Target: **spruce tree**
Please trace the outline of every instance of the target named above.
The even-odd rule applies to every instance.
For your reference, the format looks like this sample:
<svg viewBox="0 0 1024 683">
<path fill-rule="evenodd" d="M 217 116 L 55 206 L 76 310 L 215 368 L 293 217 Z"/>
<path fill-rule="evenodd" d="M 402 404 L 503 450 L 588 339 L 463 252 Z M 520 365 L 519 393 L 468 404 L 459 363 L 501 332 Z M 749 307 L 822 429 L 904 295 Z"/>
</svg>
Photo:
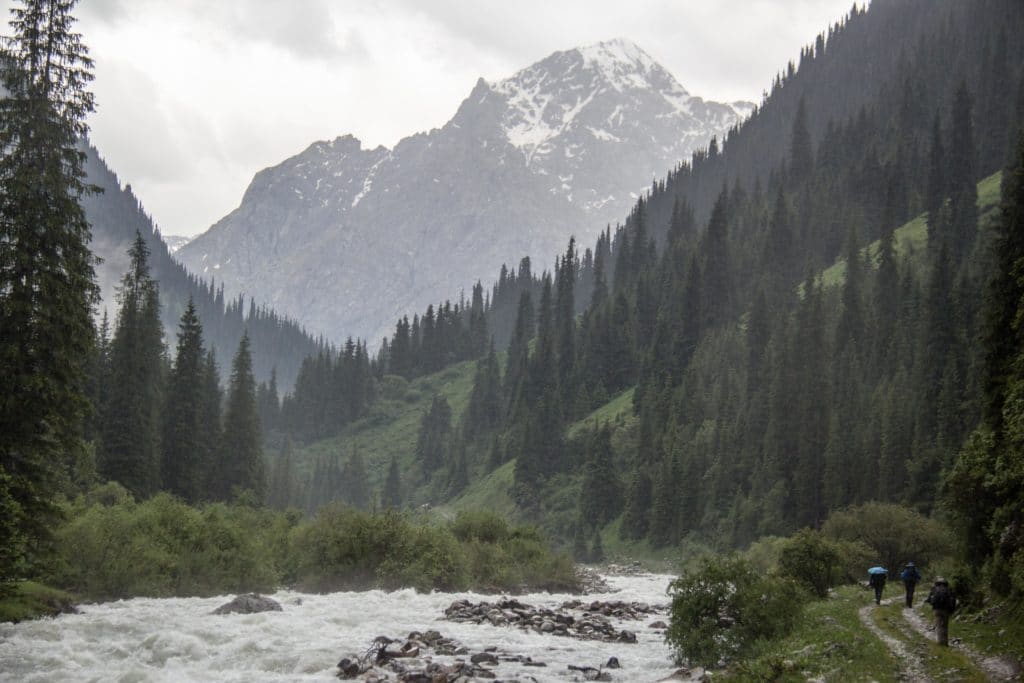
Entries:
<svg viewBox="0 0 1024 683">
<path fill-rule="evenodd" d="M 595 429 L 588 440 L 588 457 L 584 468 L 579 507 L 582 518 L 589 525 L 604 526 L 619 514 L 621 507 L 621 488 L 614 467 L 611 440 L 611 428 L 607 424 Z"/>
<path fill-rule="evenodd" d="M 200 406 L 199 412 L 200 422 L 197 443 L 200 450 L 199 460 L 204 464 L 204 488 L 203 499 L 208 500 L 217 499 L 220 495 L 216 479 L 220 463 L 222 431 L 222 410 L 223 394 L 220 384 L 220 374 L 214 350 L 210 348 L 205 355 L 201 377 L 201 385 L 200 392 L 196 399 Z"/>
<path fill-rule="evenodd" d="M 632 540 L 642 539 L 648 532 L 648 512 L 651 506 L 652 486 L 650 478 L 643 470 L 637 467 L 634 471 L 627 490 L 622 524 L 620 530 L 620 534 L 623 539 Z"/>
<path fill-rule="evenodd" d="M 533 337 L 535 329 L 534 312 L 530 290 L 526 289 L 521 294 L 518 304 L 514 330 L 508 349 L 503 385 L 506 398 L 509 408 L 513 407 L 516 399 L 521 389 L 521 384 L 526 376 L 529 358 L 529 342 Z"/>
<path fill-rule="evenodd" d="M 230 500 L 236 492 L 250 491 L 260 503 L 266 497 L 266 482 L 262 446 L 262 436 L 256 399 L 249 338 L 246 332 L 240 341 L 238 350 L 233 361 L 226 408 L 220 458 L 215 484 L 219 500 Z"/>
<path fill-rule="evenodd" d="M 418 434 L 415 450 L 416 459 L 422 470 L 424 481 L 429 480 L 432 476 L 444 463 L 448 452 L 451 446 L 451 424 L 452 412 L 445 396 L 438 394 L 433 397 L 430 408 L 422 417 Z"/>
<path fill-rule="evenodd" d="M 205 354 L 203 349 L 202 328 L 191 296 L 179 326 L 176 358 L 168 379 L 164 413 L 162 449 L 162 487 L 189 502 L 197 502 L 203 497 L 206 472 L 210 464 L 202 459 L 204 453 L 200 443 L 202 418 L 200 397 L 202 392 Z"/>
<path fill-rule="evenodd" d="M 976 159 L 972 115 L 972 99 L 965 82 L 961 82 L 955 94 L 952 108 L 949 153 L 950 230 L 948 247 L 955 262 L 959 263 L 968 252 L 973 242 L 977 228 L 977 194 Z"/>
<path fill-rule="evenodd" d="M 84 89 L 90 80 L 92 63 L 79 33 L 73 32 L 72 0 L 24 0 L 12 10 L 11 34 L 0 49 L 0 84 L 5 93 L 0 99 L 0 278 L 0 503 L 3 507 L 0 540 L 0 579 L 8 578 L 31 547 L 37 557 L 44 556 L 57 511 L 53 503 L 57 478 L 65 462 L 84 453 L 83 423 L 87 408 L 84 371 L 94 340 L 92 313 L 99 292 L 94 280 L 95 259 L 89 249 L 90 231 L 80 199 L 94 188 L 84 183 L 83 154 L 77 143 L 87 132 L 85 118 L 94 108 L 92 94 Z"/>
<path fill-rule="evenodd" d="M 110 354 L 112 392 L 107 403 L 99 462 L 100 476 L 119 482 L 136 497 L 147 497 L 160 489 L 160 444 L 164 352 L 158 285 L 150 274 L 149 249 L 138 231 L 132 246 L 129 250 L 130 264 L 118 290 L 119 311 Z"/>
<path fill-rule="evenodd" d="M 575 355 L 575 285 L 578 275 L 578 268 L 574 237 L 572 237 L 557 273 L 556 290 L 556 300 L 554 308 L 554 342 L 557 359 L 557 371 L 558 387 L 562 404 L 566 406 L 571 405 L 575 395 L 574 373 L 576 360 Z"/>
<path fill-rule="evenodd" d="M 801 182 L 808 178 L 813 169 L 814 159 L 813 148 L 809 130 L 807 109 L 805 99 L 801 97 L 798 104 L 798 108 L 794 120 L 790 146 L 789 173 L 791 181 L 796 184 Z"/>
<path fill-rule="evenodd" d="M 927 223 L 930 247 L 936 250 L 944 235 L 945 229 L 943 225 L 943 207 L 948 196 L 949 180 L 948 162 L 941 129 L 940 117 L 936 114 L 932 125 L 931 145 L 929 151 L 928 171 L 925 202 L 925 209 L 927 213 Z"/>
<path fill-rule="evenodd" d="M 703 308 L 702 313 L 704 324 L 710 327 L 724 322 L 731 317 L 734 298 L 734 288 L 732 262 L 728 237 L 728 209 L 729 199 L 727 191 L 723 188 L 715 203 L 701 247 L 703 258 L 702 268 L 703 282 Z"/>
</svg>

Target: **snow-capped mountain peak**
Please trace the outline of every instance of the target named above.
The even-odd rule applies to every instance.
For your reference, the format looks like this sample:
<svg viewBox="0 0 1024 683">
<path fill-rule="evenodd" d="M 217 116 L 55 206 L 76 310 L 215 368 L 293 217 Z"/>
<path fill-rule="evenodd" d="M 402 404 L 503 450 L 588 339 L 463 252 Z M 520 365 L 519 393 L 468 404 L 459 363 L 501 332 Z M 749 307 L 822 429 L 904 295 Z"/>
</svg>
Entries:
<svg viewBox="0 0 1024 683">
<path fill-rule="evenodd" d="M 554 53 L 499 82 L 478 81 L 451 120 L 439 129 L 410 136 L 391 148 L 366 149 L 351 135 L 313 144 L 292 158 L 257 173 L 236 210 L 177 252 L 181 261 L 206 277 L 215 274 L 228 293 L 248 293 L 336 340 L 351 334 L 377 341 L 396 319 L 456 294 L 479 278 L 487 282 L 503 262 L 512 263 L 527 255 L 542 262 L 562 251 L 570 234 L 586 245 L 608 224 L 620 221 L 652 182 L 743 118 L 742 104 L 718 104 L 690 95 L 669 73 L 634 43 L 620 39 Z"/>
<path fill-rule="evenodd" d="M 608 145 L 626 142 L 636 135 L 637 118 L 673 119 L 672 127 L 683 132 L 686 142 L 683 146 L 692 149 L 696 140 L 710 138 L 707 118 L 714 119 L 714 130 L 745 117 L 753 106 L 742 102 L 731 105 L 713 105 L 690 95 L 674 77 L 633 42 L 620 38 L 566 51 L 557 52 L 501 81 L 486 86 L 505 102 L 501 125 L 504 137 L 524 154 L 528 164 L 533 165 L 555 149 L 565 147 L 558 140 L 581 133 Z"/>
<path fill-rule="evenodd" d="M 634 43 L 625 39 L 617 38 L 577 49 L 588 68 L 593 69 L 601 74 L 607 82 L 620 91 L 636 88 L 644 88 L 652 86 L 661 86 L 665 81 L 674 84 L 676 92 L 686 96 L 686 92 L 675 80 L 672 76 L 650 57 L 647 53 Z"/>
</svg>

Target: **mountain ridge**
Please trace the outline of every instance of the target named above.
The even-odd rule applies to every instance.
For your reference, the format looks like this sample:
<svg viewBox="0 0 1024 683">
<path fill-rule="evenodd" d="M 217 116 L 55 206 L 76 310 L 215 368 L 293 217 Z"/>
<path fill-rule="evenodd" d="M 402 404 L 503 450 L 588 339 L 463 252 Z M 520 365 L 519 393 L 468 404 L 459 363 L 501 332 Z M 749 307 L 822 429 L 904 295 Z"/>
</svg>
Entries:
<svg viewBox="0 0 1024 683">
<path fill-rule="evenodd" d="M 524 255 L 547 262 L 572 234 L 589 242 L 606 224 L 619 222 L 651 181 L 736 123 L 750 109 L 708 102 L 692 96 L 639 47 L 621 40 L 555 53 L 493 85 L 481 78 L 445 126 L 403 138 L 393 147 L 365 148 L 352 134 L 312 143 L 300 153 L 255 174 L 238 207 L 174 255 L 194 273 L 224 282 L 228 294 L 244 292 L 300 320 L 308 328 L 338 340 L 350 335 L 375 340 L 389 332 L 394 320 L 444 298 L 456 298 L 475 281 L 489 279 L 502 263 L 515 263 Z"/>
</svg>

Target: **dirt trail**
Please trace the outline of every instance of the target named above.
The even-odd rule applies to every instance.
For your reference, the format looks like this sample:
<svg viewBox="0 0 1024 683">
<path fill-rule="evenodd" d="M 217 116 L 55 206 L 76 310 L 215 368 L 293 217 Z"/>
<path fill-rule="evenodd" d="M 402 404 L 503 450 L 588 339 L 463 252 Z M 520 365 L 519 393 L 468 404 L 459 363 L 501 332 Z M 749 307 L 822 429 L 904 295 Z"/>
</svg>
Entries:
<svg viewBox="0 0 1024 683">
<path fill-rule="evenodd" d="M 859 609 L 858 614 L 861 622 L 876 636 L 883 641 L 893 655 L 901 664 L 901 679 L 921 683 L 931 683 L 932 679 L 926 674 L 926 670 L 920 658 L 909 649 L 907 644 L 885 633 L 877 624 L 871 615 L 876 606 L 869 605 Z M 883 600 L 883 604 L 890 604 L 892 600 Z"/>
<path fill-rule="evenodd" d="M 985 675 L 988 680 L 1000 683 L 1020 680 L 1021 670 L 1020 666 L 1015 659 L 1003 656 L 994 656 L 986 657 L 967 646 L 954 637 L 950 642 L 950 646 L 967 656 Z M 902 612 L 904 618 L 916 631 L 929 640 L 936 641 L 933 623 L 929 623 L 919 612 L 905 608 Z"/>
</svg>

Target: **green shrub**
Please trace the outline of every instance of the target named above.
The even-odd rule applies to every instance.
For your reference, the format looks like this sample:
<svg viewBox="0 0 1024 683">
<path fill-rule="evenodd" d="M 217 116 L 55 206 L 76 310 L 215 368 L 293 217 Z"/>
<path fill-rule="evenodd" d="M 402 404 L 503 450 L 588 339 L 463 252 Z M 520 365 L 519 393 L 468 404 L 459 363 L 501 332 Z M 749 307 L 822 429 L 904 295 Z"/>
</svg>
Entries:
<svg viewBox="0 0 1024 683">
<path fill-rule="evenodd" d="M 763 573 L 768 573 L 778 571 L 779 561 L 783 548 L 790 542 L 788 538 L 776 536 L 765 536 L 752 543 L 747 550 L 742 553 L 742 557 L 757 570 Z"/>
<path fill-rule="evenodd" d="M 696 569 L 685 574 L 671 584 L 671 624 L 665 636 L 679 661 L 715 667 L 722 661 L 750 655 L 765 640 L 782 636 L 789 632 L 801 613 L 805 595 L 796 583 L 788 578 L 766 575 L 756 571 L 748 562 L 734 556 L 722 558 L 709 557 L 702 560 Z"/>
<path fill-rule="evenodd" d="M 452 525 L 452 533 L 461 541 L 477 540 L 486 543 L 498 543 L 507 539 L 511 533 L 508 523 L 501 517 L 495 513 L 484 511 L 464 511 L 458 513 Z"/>
<path fill-rule="evenodd" d="M 837 582 L 842 584 L 861 583 L 867 580 L 866 569 L 878 562 L 878 552 L 861 541 L 854 541 L 832 540 L 839 554 Z"/>
<path fill-rule="evenodd" d="M 829 589 L 834 585 L 838 573 L 837 568 L 840 558 L 839 551 L 834 543 L 822 537 L 818 532 L 805 528 L 789 539 L 782 548 L 779 558 L 779 570 L 781 575 L 792 578 L 818 597 L 826 597 Z"/>
<path fill-rule="evenodd" d="M 67 510 L 67 521 L 56 533 L 57 561 L 51 571 L 50 580 L 87 598 L 100 599 L 145 596 L 203 595 L 273 589 L 279 580 L 271 533 L 286 533 L 273 525 L 274 512 L 220 504 L 199 508 L 191 507 L 166 493 L 137 504 L 118 487 L 104 486 L 79 500 Z"/>
<path fill-rule="evenodd" d="M 359 589 L 375 586 L 378 578 L 377 570 L 392 546 L 398 543 L 409 531 L 409 524 L 405 516 L 395 511 L 374 515 L 336 504 L 322 507 L 314 518 L 301 524 L 293 530 L 290 541 L 298 586 L 305 590 L 322 591 Z"/>
<path fill-rule="evenodd" d="M 469 584 L 465 556 L 458 542 L 449 529 L 424 526 L 418 526 L 410 529 L 404 538 L 395 543 L 377 568 L 377 574 L 381 587 L 388 589 L 411 587 L 424 592 L 434 589 L 446 591 L 464 590 Z"/>
<path fill-rule="evenodd" d="M 861 571 L 862 576 L 871 563 L 880 563 L 894 573 L 908 561 L 913 561 L 921 567 L 952 555 L 954 545 L 951 533 L 942 524 L 911 509 L 897 505 L 875 502 L 833 513 L 824 524 L 822 532 L 825 536 L 836 540 L 862 543 L 874 551 L 874 558 Z"/>
</svg>

